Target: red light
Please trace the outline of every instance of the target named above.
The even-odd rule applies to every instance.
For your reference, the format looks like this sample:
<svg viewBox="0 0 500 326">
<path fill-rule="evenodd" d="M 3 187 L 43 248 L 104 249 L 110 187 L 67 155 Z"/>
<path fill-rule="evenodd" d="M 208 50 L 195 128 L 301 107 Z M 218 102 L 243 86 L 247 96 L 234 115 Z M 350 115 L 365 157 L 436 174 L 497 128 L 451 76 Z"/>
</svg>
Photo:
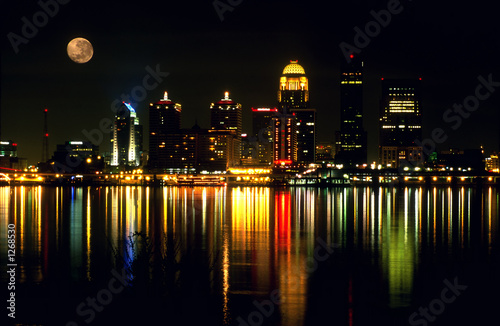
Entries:
<svg viewBox="0 0 500 326">
<path fill-rule="evenodd" d="M 384 80 L 384 78 L 381 78 L 381 80 Z"/>
<path fill-rule="evenodd" d="M 12 146 L 17 146 L 17 143 L 13 143 Z"/>
<path fill-rule="evenodd" d="M 48 109 L 44 109 L 44 112 L 48 112 Z"/>
<path fill-rule="evenodd" d="M 276 162 L 275 160 L 275 165 L 290 165 L 292 164 L 292 160 L 277 160 Z"/>
<path fill-rule="evenodd" d="M 46 132 L 45 137 L 48 137 L 50 135 L 47 133 Z"/>
<path fill-rule="evenodd" d="M 354 56 L 352 53 L 350 56 L 351 59 L 355 57 Z"/>
<path fill-rule="evenodd" d="M 423 78 L 419 78 L 420 82 L 422 79 Z"/>
</svg>

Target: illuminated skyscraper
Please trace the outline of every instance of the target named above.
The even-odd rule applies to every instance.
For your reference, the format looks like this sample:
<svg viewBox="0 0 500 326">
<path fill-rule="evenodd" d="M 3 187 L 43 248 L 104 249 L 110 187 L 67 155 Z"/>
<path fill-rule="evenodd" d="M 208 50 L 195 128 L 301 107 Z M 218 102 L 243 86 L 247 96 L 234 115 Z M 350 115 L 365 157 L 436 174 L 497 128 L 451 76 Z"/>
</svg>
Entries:
<svg viewBox="0 0 500 326">
<path fill-rule="evenodd" d="M 366 133 L 363 127 L 363 62 L 358 58 L 351 54 L 351 63 L 344 62 L 341 71 L 340 85 L 341 117 L 340 124 L 341 128 L 338 134 L 339 151 L 336 155 L 336 163 L 346 166 L 353 166 L 367 163 L 367 144 Z"/>
<path fill-rule="evenodd" d="M 292 163 L 297 161 L 297 148 L 296 144 L 297 140 L 296 121 L 294 114 L 282 114 L 282 115 L 274 118 L 273 145 L 274 165 L 291 165 Z"/>
<path fill-rule="evenodd" d="M 309 108 L 309 99 L 308 80 L 305 74 L 304 68 L 295 61 L 291 60 L 289 64 L 284 69 L 280 81 L 280 87 L 278 93 L 278 100 L 281 112 L 293 109 L 305 109 Z"/>
<path fill-rule="evenodd" d="M 281 114 L 294 114 L 295 120 L 296 146 L 296 160 L 300 163 L 310 163 L 315 161 L 316 139 L 315 127 L 316 121 L 316 110 L 309 107 L 309 99 L 308 78 L 306 77 L 304 68 L 295 61 L 291 61 L 284 69 L 280 81 L 278 95 L 279 109 Z"/>
<path fill-rule="evenodd" d="M 252 108 L 252 119 L 253 135 L 256 139 L 255 155 L 259 163 L 273 163 L 273 119 L 278 113 L 278 108 Z"/>
<path fill-rule="evenodd" d="M 242 105 L 229 98 L 229 92 L 225 92 L 224 98 L 217 102 L 211 103 L 210 110 L 211 114 L 210 116 L 211 130 L 229 130 L 234 137 L 234 147 L 233 151 L 235 160 L 239 160 L 240 154 L 242 127 Z"/>
<path fill-rule="evenodd" d="M 139 119 L 134 108 L 128 103 L 123 102 L 117 112 L 113 128 L 112 151 L 111 166 L 119 167 L 136 167 L 141 164 L 142 140 L 142 127 L 139 123 Z"/>
<path fill-rule="evenodd" d="M 149 123 L 150 127 L 149 142 L 149 160 L 148 164 L 150 168 L 157 168 L 161 169 L 167 166 L 167 160 L 172 157 L 173 158 L 172 148 L 169 149 L 167 142 L 173 138 L 167 139 L 167 135 L 175 133 L 180 129 L 181 113 L 181 104 L 174 102 L 168 98 L 168 93 L 164 92 L 164 98 L 154 103 L 150 103 L 149 110 Z"/>
<path fill-rule="evenodd" d="M 316 158 L 316 134 L 315 129 L 316 113 L 316 109 L 291 109 L 290 112 L 295 115 L 296 132 L 297 150 L 297 161 L 300 163 L 311 163 L 315 162 Z"/>
<path fill-rule="evenodd" d="M 421 90 L 421 79 L 409 80 L 388 80 L 382 79 L 382 100 L 380 112 L 380 142 L 379 163 L 386 166 L 394 167 L 398 167 L 409 164 L 413 166 L 423 164 L 423 149 L 414 141 L 422 139 Z"/>
<path fill-rule="evenodd" d="M 229 98 L 229 92 L 225 92 L 225 97 L 219 101 L 211 104 L 210 108 L 211 112 L 211 130 L 234 130 L 235 135 L 241 135 L 242 129 L 242 108 L 241 104 L 237 103 Z"/>
</svg>

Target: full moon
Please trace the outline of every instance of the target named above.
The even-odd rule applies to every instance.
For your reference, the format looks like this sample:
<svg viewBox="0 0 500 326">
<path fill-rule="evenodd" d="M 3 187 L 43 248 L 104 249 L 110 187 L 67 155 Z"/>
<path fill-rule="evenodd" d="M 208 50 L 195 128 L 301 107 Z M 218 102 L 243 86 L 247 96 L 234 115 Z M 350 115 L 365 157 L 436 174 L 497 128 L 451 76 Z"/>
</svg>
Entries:
<svg viewBox="0 0 500 326">
<path fill-rule="evenodd" d="M 67 48 L 67 52 L 70 59 L 75 62 L 82 64 L 88 62 L 92 58 L 93 54 L 93 48 L 91 43 L 87 39 L 78 37 L 72 40 L 68 43 Z"/>
</svg>

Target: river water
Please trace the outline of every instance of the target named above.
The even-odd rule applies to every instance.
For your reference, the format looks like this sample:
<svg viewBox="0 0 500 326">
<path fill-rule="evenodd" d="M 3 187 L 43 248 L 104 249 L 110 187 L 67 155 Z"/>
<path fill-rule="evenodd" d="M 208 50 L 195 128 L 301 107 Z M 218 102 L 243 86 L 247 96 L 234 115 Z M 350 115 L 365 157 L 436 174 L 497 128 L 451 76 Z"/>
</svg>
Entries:
<svg viewBox="0 0 500 326">
<path fill-rule="evenodd" d="M 9 280 L 7 237 L 9 228 L 15 229 L 16 244 L 15 253 L 15 323 L 22 325 L 178 325 L 327 325 L 487 325 L 496 315 L 500 301 L 499 207 L 500 193 L 495 187 L 312 188 L 226 187 L 64 187 L 0 187 L 0 208 L 1 278 L 5 289 Z M 10 291 L 4 291 L 6 301 Z"/>
</svg>

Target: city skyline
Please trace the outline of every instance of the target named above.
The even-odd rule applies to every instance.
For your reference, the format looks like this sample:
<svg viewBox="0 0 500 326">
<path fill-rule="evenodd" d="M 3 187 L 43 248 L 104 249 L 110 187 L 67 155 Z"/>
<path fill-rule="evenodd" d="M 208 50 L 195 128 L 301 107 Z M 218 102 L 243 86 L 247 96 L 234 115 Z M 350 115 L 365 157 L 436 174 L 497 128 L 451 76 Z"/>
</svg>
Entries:
<svg viewBox="0 0 500 326">
<path fill-rule="evenodd" d="M 363 29 L 368 22 L 376 21 L 372 13 L 387 9 L 388 1 L 339 5 L 338 11 L 330 13 L 322 12 L 315 3 L 279 2 L 271 4 L 258 2 L 252 4 L 244 2 L 225 13 L 222 22 L 210 2 L 198 5 L 164 4 L 177 13 L 168 24 L 153 20 L 146 28 L 139 25 L 147 17 L 161 15 L 144 6 L 120 5 L 115 14 L 104 8 L 91 25 L 87 19 L 95 7 L 91 4 L 60 4 L 58 13 L 25 44 L 20 44 L 16 54 L 7 36 L 2 43 L 2 62 L 1 139 L 17 142 L 20 157 L 27 157 L 31 164 L 40 160 L 43 127 L 41 123 L 44 107 L 49 109 L 49 153 L 53 153 L 56 145 L 68 140 L 87 140 L 82 130 L 98 129 L 101 119 L 113 119 L 112 102 L 142 84 L 144 76 L 158 71 L 157 85 L 135 107 L 141 121 L 146 122 L 148 103 L 157 101 L 167 90 L 186 112 L 181 127 L 190 128 L 196 119 L 201 127 L 209 127 L 209 104 L 226 90 L 243 105 L 243 131 L 250 133 L 251 107 L 275 107 L 276 84 L 284 65 L 291 60 L 298 60 L 307 72 L 311 93 L 311 107 L 317 109 L 317 142 L 334 141 L 334 130 L 340 129 L 340 100 L 339 79 L 341 62 L 345 59 L 339 44 L 343 42 L 355 45 L 356 27 Z M 381 29 L 360 52 L 364 64 L 364 126 L 368 134 L 368 161 L 376 160 L 378 153 L 378 125 L 372 122 L 378 118 L 378 105 L 381 94 L 380 78 L 423 78 L 423 138 L 428 139 L 435 128 L 443 128 L 449 139 L 438 147 L 443 150 L 450 147 L 475 148 L 482 144 L 487 152 L 498 150 L 498 106 L 500 99 L 496 93 L 480 103 L 479 109 L 463 119 L 458 131 L 443 119 L 444 112 L 474 93 L 480 78 L 500 80 L 495 58 L 499 52 L 494 42 L 498 29 L 487 16 L 493 11 L 481 6 L 469 8 L 457 3 L 452 8 L 443 4 L 419 4 L 401 1 L 402 11 L 393 15 L 389 24 Z M 87 37 L 94 45 L 94 56 L 87 64 L 76 64 L 68 59 L 64 50 L 68 41 L 75 36 Z M 30 20 L 41 7 L 35 3 L 29 6 L 13 5 L 11 13 L 2 23 L 5 37 L 10 32 L 22 35 L 23 16 Z M 283 18 L 302 11 L 306 27 L 282 31 Z M 124 28 L 115 26 L 120 13 L 129 15 L 132 8 L 135 14 Z M 231 44 L 233 51 L 231 55 L 225 54 L 221 47 L 222 43 Z M 261 17 L 269 24 L 255 24 L 255 17 Z M 24 121 L 23 128 L 19 128 L 18 121 Z M 271 45 L 279 50 L 268 51 Z"/>
</svg>

